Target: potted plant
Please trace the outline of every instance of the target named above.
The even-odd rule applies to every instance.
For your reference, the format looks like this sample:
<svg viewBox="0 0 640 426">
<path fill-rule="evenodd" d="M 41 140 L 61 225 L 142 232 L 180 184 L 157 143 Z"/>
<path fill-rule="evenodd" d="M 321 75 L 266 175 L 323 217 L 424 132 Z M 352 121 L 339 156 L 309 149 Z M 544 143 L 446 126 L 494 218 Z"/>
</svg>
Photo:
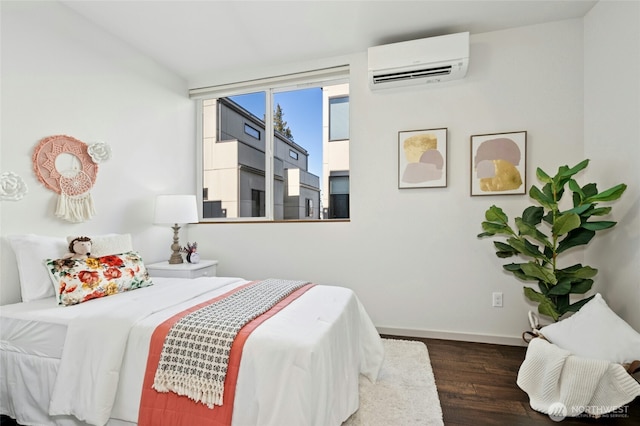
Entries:
<svg viewBox="0 0 640 426">
<path fill-rule="evenodd" d="M 589 160 L 584 160 L 572 168 L 561 166 L 555 176 L 550 176 L 538 167 L 535 176 L 545 185 L 540 189 L 534 185 L 530 187 L 529 196 L 539 204 L 527 207 L 520 217 L 515 217 L 515 229 L 509 225 L 509 219 L 502 209 L 493 204 L 486 212 L 479 238 L 498 235 L 506 237 L 506 242 L 494 241 L 497 256 L 501 258 L 519 256 L 529 260 L 523 263 L 511 263 L 503 265 L 504 270 L 514 274 L 520 280 L 537 282 L 539 291 L 525 285 L 524 292 L 528 299 L 538 304 L 538 312 L 557 321 L 567 312 L 575 312 L 593 297 L 583 298 L 573 303 L 569 300 L 572 294 L 583 295 L 591 289 L 597 269 L 581 264 L 561 267 L 558 259 L 561 254 L 574 247 L 588 244 L 598 231 L 612 228 L 617 222 L 592 219 L 610 214 L 612 207 L 598 207 L 598 203 L 617 200 L 627 188 L 626 184 L 619 184 L 599 193 L 594 182 L 581 187 L 573 177 L 588 166 Z M 561 210 L 560 202 L 566 191 L 566 185 L 571 192 L 572 206 L 566 210 Z"/>
</svg>

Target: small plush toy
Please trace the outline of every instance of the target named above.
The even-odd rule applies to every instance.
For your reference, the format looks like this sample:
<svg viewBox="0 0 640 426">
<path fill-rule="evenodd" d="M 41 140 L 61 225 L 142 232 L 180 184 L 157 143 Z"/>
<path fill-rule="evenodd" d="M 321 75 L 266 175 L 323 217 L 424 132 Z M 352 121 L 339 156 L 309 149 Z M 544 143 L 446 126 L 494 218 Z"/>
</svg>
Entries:
<svg viewBox="0 0 640 426">
<path fill-rule="evenodd" d="M 91 238 L 82 236 L 73 239 L 69 245 L 69 252 L 63 257 L 64 259 L 81 260 L 85 260 L 90 256 L 92 245 Z"/>
</svg>

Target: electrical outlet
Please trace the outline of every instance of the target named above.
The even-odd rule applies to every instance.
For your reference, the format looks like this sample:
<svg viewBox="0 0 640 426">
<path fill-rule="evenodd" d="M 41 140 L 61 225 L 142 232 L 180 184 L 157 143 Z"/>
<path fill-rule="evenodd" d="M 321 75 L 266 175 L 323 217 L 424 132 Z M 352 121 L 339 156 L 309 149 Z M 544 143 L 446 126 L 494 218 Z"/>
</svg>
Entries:
<svg viewBox="0 0 640 426">
<path fill-rule="evenodd" d="M 503 293 L 501 292 L 493 292 L 492 297 L 492 306 L 495 307 L 503 307 Z"/>
</svg>

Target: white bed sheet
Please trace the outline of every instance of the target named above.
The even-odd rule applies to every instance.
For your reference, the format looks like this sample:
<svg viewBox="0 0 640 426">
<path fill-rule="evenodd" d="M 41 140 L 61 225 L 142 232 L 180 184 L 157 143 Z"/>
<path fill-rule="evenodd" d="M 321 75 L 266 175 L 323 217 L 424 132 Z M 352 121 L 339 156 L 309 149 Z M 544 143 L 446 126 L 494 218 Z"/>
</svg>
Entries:
<svg viewBox="0 0 640 426">
<path fill-rule="evenodd" d="M 61 311 L 56 302 L 55 297 L 0 307 L 1 320 L 0 325 L 0 350 L 16 352 L 50 358 L 60 358 L 67 329 L 67 320 L 61 320 L 60 315 Z"/>
<path fill-rule="evenodd" d="M 234 425 L 338 425 L 358 408 L 358 371 L 375 379 L 382 363 L 383 353 L 380 338 L 358 299 L 350 290 L 339 287 L 316 286 L 253 332 L 245 344 L 236 393 Z M 0 359 L 2 370 L 0 389 L 0 411 L 26 423 L 72 425 L 85 424 L 70 416 L 49 417 L 46 413 L 49 399 L 53 392 L 60 362 L 55 358 L 45 358 L 33 348 L 26 349 L 21 339 L 5 342 L 4 325 L 20 320 L 27 324 L 36 318 L 50 327 L 61 329 L 74 320 L 81 320 L 97 310 L 98 303 L 107 302 L 103 306 L 119 306 L 118 295 L 70 307 L 47 307 L 45 301 L 35 308 L 33 316 L 23 307 L 0 307 L 0 324 L 3 344 Z M 129 334 L 120 371 L 116 396 L 108 424 L 135 424 L 150 337 L 156 325 L 185 308 L 182 302 L 172 307 L 141 318 Z M 204 278 L 189 280 L 154 278 L 157 290 L 166 285 L 172 286 L 241 285 L 246 280 L 223 278 Z M 205 300 L 228 290 L 228 286 L 224 286 L 192 298 L 190 304 Z M 121 295 L 145 303 L 145 288 Z M 15 337 L 21 334 L 14 332 L 9 335 Z M 56 352 L 49 349 L 48 356 Z"/>
</svg>

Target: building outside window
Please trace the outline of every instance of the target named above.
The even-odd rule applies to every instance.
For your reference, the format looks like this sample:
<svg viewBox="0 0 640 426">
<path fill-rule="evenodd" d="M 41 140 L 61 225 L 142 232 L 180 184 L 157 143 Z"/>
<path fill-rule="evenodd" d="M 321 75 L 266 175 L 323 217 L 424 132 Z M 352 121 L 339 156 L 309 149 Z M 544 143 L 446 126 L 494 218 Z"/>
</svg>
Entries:
<svg viewBox="0 0 640 426">
<path fill-rule="evenodd" d="M 209 96 L 199 97 L 200 132 L 201 136 L 203 220 L 316 220 L 349 218 L 349 203 L 348 182 L 349 166 L 348 83 L 335 83 L 322 82 L 316 86 L 303 89 L 270 88 L 226 96 Z"/>
</svg>

